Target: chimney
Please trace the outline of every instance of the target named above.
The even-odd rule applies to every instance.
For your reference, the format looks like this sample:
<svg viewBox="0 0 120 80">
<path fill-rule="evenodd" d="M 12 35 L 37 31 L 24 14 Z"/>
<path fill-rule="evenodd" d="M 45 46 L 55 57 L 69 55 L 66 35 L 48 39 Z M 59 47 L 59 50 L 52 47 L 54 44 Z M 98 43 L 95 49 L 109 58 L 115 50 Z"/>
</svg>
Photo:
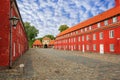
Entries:
<svg viewBox="0 0 120 80">
<path fill-rule="evenodd" d="M 115 0 L 115 7 L 116 7 L 120 6 L 120 0 Z"/>
</svg>

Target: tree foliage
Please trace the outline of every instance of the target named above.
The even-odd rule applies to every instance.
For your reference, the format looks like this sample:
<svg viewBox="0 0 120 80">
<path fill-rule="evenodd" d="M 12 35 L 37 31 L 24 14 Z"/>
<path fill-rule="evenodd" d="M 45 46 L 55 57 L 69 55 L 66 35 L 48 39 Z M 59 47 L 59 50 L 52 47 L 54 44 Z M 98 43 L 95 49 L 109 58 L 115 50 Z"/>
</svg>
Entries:
<svg viewBox="0 0 120 80">
<path fill-rule="evenodd" d="M 67 25 L 61 25 L 58 30 L 61 32 L 69 28 Z"/>
<path fill-rule="evenodd" d="M 56 38 L 52 35 L 48 34 L 48 35 L 43 36 L 46 37 L 47 37 L 51 39 L 52 40 L 54 40 Z"/>
<path fill-rule="evenodd" d="M 29 22 L 25 22 L 24 24 L 27 35 L 29 42 L 30 47 L 35 39 L 36 36 L 37 38 L 37 35 L 39 32 L 34 26 L 30 25 L 30 23 Z"/>
</svg>

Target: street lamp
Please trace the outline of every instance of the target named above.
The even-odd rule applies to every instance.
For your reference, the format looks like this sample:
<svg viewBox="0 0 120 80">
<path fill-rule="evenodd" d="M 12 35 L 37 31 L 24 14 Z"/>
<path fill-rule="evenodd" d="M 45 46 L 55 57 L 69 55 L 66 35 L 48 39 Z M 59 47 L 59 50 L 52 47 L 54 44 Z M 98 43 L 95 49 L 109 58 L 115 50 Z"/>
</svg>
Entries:
<svg viewBox="0 0 120 80">
<path fill-rule="evenodd" d="M 14 16 L 10 18 L 11 23 L 13 27 L 17 27 L 16 26 L 18 22 L 19 18 L 18 18 Z"/>
</svg>

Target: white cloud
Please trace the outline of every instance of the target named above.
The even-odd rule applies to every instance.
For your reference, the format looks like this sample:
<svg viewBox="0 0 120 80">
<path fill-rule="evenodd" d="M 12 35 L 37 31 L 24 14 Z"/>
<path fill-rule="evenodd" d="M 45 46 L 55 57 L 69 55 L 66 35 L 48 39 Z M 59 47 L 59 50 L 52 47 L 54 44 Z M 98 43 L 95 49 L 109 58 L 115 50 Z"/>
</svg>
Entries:
<svg viewBox="0 0 120 80">
<path fill-rule="evenodd" d="M 91 17 L 96 15 L 113 7 L 114 5 L 114 0 L 17 0 L 18 5 L 20 9 L 21 14 L 24 22 L 29 22 L 36 27 L 39 31 L 38 37 L 41 37 L 47 34 L 53 34 L 55 36 L 59 33 L 58 29 L 60 25 L 65 24 L 66 24 L 71 27 L 78 23 Z"/>
</svg>

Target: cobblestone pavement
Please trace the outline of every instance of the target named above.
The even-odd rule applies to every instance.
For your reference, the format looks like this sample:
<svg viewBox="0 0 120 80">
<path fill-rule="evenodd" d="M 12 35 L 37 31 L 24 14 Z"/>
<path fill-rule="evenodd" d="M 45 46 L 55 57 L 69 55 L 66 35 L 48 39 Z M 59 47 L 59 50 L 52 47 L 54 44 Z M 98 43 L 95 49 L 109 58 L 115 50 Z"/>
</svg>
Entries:
<svg viewBox="0 0 120 80">
<path fill-rule="evenodd" d="M 120 80 L 120 55 L 114 55 L 106 54 L 102 55 L 93 53 L 82 53 L 78 51 L 63 51 L 51 49 L 31 49 L 28 51 L 15 62 L 13 66 L 13 69 L 8 70 L 10 69 L 1 70 L 0 73 L 0 80 Z M 23 63 L 26 65 L 23 71 L 20 67 L 19 69 L 19 64 L 20 64 Z"/>
</svg>

